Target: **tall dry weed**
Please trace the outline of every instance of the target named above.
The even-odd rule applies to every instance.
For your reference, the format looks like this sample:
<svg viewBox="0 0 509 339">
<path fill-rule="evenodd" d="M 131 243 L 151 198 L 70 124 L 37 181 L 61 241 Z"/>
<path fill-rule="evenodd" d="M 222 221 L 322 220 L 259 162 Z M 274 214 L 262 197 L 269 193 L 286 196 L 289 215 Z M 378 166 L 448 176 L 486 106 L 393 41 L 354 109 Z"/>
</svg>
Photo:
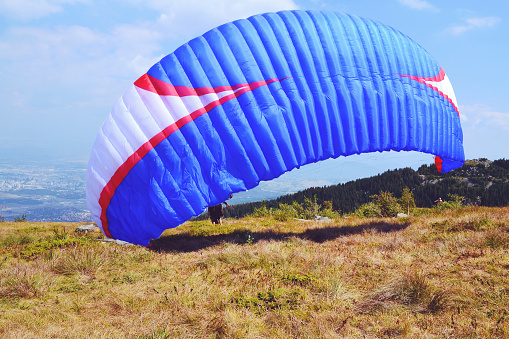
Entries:
<svg viewBox="0 0 509 339">
<path fill-rule="evenodd" d="M 52 283 L 52 279 L 47 273 L 47 265 L 40 261 L 36 264 L 30 263 L 13 263 L 11 266 L 0 271 L 0 286 L 2 298 L 33 298 L 43 296 L 49 289 Z"/>
<path fill-rule="evenodd" d="M 449 303 L 448 292 L 437 288 L 431 284 L 429 280 L 422 275 L 416 272 L 411 272 L 392 280 L 378 288 L 357 306 L 359 311 L 368 313 L 373 312 L 382 308 L 392 308 L 400 306 L 406 306 L 411 310 L 417 312 L 436 313 L 444 309 Z"/>
<path fill-rule="evenodd" d="M 71 247 L 73 248 L 63 249 L 54 254 L 53 253 L 53 258 L 51 263 L 53 272 L 64 275 L 83 274 L 91 275 L 92 274 L 103 266 L 109 259 L 107 253 L 96 248 L 80 247 Z"/>
</svg>

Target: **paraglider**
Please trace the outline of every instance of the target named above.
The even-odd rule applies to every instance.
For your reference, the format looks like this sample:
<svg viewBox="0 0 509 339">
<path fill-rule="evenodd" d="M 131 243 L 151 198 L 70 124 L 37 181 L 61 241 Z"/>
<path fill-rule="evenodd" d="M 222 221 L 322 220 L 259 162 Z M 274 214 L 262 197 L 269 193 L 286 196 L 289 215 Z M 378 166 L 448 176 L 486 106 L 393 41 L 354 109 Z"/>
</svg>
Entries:
<svg viewBox="0 0 509 339">
<path fill-rule="evenodd" d="M 331 12 L 309 11 L 285 11 L 258 15 L 222 25 L 186 43 L 154 65 L 131 86 L 113 108 L 97 135 L 87 169 L 87 203 L 94 220 L 106 236 L 145 246 L 166 229 L 178 226 L 207 208 L 225 201 L 230 194 L 250 189 L 267 180 L 309 163 L 354 154 L 389 151 L 419 151 L 435 155 L 437 168 L 444 173 L 464 164 L 463 138 L 455 95 L 445 72 L 425 50 L 405 35 L 383 24 L 354 16 Z"/>
</svg>

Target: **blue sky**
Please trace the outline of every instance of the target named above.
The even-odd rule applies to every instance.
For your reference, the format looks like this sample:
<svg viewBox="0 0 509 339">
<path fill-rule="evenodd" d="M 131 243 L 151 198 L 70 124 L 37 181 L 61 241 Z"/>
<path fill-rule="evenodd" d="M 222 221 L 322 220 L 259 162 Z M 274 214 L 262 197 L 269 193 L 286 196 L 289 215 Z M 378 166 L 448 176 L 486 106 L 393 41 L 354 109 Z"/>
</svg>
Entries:
<svg viewBox="0 0 509 339">
<path fill-rule="evenodd" d="M 468 0 L 293 0 L 227 0 L 209 1 L 187 0 L 0 0 L 0 158 L 6 160 L 20 158 L 27 162 L 42 158 L 87 161 L 95 136 L 106 116 L 125 89 L 159 59 L 190 39 L 220 24 L 260 13 L 289 9 L 314 9 L 344 12 L 372 19 L 393 27 L 411 37 L 426 49 L 444 68 L 454 87 L 460 110 L 464 135 L 464 144 L 467 158 L 485 157 L 490 159 L 509 158 L 509 95 L 507 58 L 509 54 L 509 2 L 501 0 L 488 1 Z M 385 156 L 369 155 L 319 164 L 292 176 L 301 182 L 328 183 L 376 173 L 392 167 L 416 166 L 434 161 L 428 154 L 391 154 Z"/>
</svg>

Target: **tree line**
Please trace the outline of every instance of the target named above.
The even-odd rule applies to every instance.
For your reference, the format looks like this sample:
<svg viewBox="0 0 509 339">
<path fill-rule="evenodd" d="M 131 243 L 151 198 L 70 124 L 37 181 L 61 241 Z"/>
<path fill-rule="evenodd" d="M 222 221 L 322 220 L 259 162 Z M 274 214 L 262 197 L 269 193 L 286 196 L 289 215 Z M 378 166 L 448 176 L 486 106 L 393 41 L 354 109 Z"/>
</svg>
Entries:
<svg viewBox="0 0 509 339">
<path fill-rule="evenodd" d="M 256 202 L 234 205 L 225 210 L 225 217 L 239 218 L 252 214 L 255 210 L 263 207 L 269 209 L 278 208 L 280 204 L 292 205 L 294 202 L 301 205 L 312 199 L 318 204 L 324 206 L 330 204 L 333 211 L 340 213 L 351 213 L 372 200 L 372 196 L 385 192 L 389 192 L 396 198 L 401 199 L 406 186 L 414 197 L 416 207 L 432 207 L 438 198 L 446 199 L 450 196 L 462 196 L 465 204 L 497 207 L 509 205 L 509 160 L 503 159 L 492 161 L 483 158 L 474 160 L 467 160 L 463 167 L 447 173 L 439 173 L 435 165 L 423 165 L 416 171 L 410 168 L 390 170 L 376 176 L 356 180 L 341 184 L 321 187 L 312 187 L 296 193 L 282 196 L 273 200 Z"/>
</svg>

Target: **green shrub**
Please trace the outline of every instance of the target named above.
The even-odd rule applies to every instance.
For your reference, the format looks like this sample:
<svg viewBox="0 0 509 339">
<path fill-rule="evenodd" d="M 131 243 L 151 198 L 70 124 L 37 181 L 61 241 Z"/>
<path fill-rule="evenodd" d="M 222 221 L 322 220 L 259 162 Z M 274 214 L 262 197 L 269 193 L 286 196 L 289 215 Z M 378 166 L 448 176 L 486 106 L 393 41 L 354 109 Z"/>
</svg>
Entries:
<svg viewBox="0 0 509 339">
<path fill-rule="evenodd" d="M 305 198 L 304 202 L 300 204 L 295 201 L 291 204 L 280 203 L 277 209 L 267 209 L 265 203 L 261 208 L 256 208 L 251 216 L 256 217 L 266 217 L 270 216 L 279 221 L 286 221 L 294 218 L 311 220 L 318 216 L 327 217 L 333 219 L 339 218 L 339 212 L 332 210 L 332 202 L 325 202 L 325 207 L 323 207 L 317 203 L 315 195 L 314 199 Z"/>
<path fill-rule="evenodd" d="M 316 194 L 313 199 L 305 198 L 303 205 L 302 203 L 303 211 L 303 218 L 306 219 L 314 219 L 319 213 L 321 207 L 317 202 Z"/>
<path fill-rule="evenodd" d="M 383 191 L 378 194 L 371 196 L 372 200 L 378 207 L 380 211 L 382 217 L 395 217 L 398 213 L 402 212 L 401 206 L 399 205 L 398 201 L 399 200 L 392 196 L 392 193 Z"/>
<path fill-rule="evenodd" d="M 191 235 L 198 236 L 204 236 L 208 235 L 214 231 L 214 227 L 211 227 L 211 222 L 207 220 L 208 221 L 202 220 L 204 221 L 194 221 L 190 223 L 189 224 L 189 232 Z"/>
<path fill-rule="evenodd" d="M 372 201 L 368 203 L 361 205 L 353 214 L 360 217 L 396 217 L 402 210 L 396 198 L 392 196 L 392 193 L 383 191 L 377 194 L 371 196 Z"/>
<path fill-rule="evenodd" d="M 283 282 L 288 283 L 292 283 L 302 285 L 302 286 L 307 285 L 314 284 L 319 282 L 319 280 L 312 275 L 310 274 L 300 275 L 302 274 L 287 274 L 282 277 Z"/>
<path fill-rule="evenodd" d="M 259 292 L 254 296 L 249 297 L 244 295 L 233 298 L 234 304 L 241 307 L 245 307 L 261 313 L 270 310 L 291 310 L 297 308 L 305 297 L 304 292 L 300 289 L 284 290 L 286 289 L 276 289 L 272 290 Z"/>
<path fill-rule="evenodd" d="M 265 203 L 259 208 L 255 208 L 253 213 L 250 215 L 253 217 L 266 217 L 271 215 L 271 210 L 267 209 Z"/>
<path fill-rule="evenodd" d="M 306 219 L 306 214 L 303 206 L 294 201 L 292 204 L 292 208 L 295 212 L 295 218 L 304 219 Z"/>
<path fill-rule="evenodd" d="M 22 234 L 18 235 L 10 234 L 0 240 L 0 246 L 6 246 L 23 245 L 27 244 L 32 243 L 35 241 L 35 237 L 33 235 L 29 234 Z"/>
<path fill-rule="evenodd" d="M 359 217 L 364 217 L 368 218 L 381 217 L 382 215 L 379 206 L 377 205 L 373 202 L 369 202 L 360 206 L 353 214 Z"/>
<path fill-rule="evenodd" d="M 50 251 L 55 248 L 60 248 L 70 246 L 83 244 L 86 242 L 85 238 L 69 238 L 65 239 L 59 239 L 41 240 L 35 243 L 30 244 L 20 251 L 20 257 L 26 259 L 31 258 Z"/>
<path fill-rule="evenodd" d="M 457 195 L 458 194 L 448 194 L 449 201 L 444 201 L 440 204 L 435 206 L 434 208 L 438 211 L 440 212 L 446 210 L 451 210 L 459 209 L 464 207 L 464 203 L 466 199 L 465 197 Z"/>
<path fill-rule="evenodd" d="M 422 216 L 425 215 L 432 215 L 434 212 L 435 211 L 431 208 L 414 208 L 412 211 L 412 215 L 416 217 Z"/>
<path fill-rule="evenodd" d="M 32 233 L 45 232 L 49 231 L 46 228 L 38 226 L 29 226 L 31 227 L 27 227 L 16 230 L 17 233 Z"/>
<path fill-rule="evenodd" d="M 325 201 L 324 204 L 324 206 L 320 209 L 319 214 L 320 216 L 325 217 L 332 219 L 336 219 L 340 218 L 341 214 L 340 211 L 334 211 L 332 205 L 332 201 Z"/>
<path fill-rule="evenodd" d="M 56 290 L 63 293 L 74 293 L 83 290 L 84 287 L 74 279 L 72 278 L 68 278 L 61 282 Z"/>
<path fill-rule="evenodd" d="M 297 213 L 293 207 L 287 204 L 281 203 L 278 209 L 272 212 L 272 214 L 273 218 L 279 221 L 286 221 L 293 218 L 297 217 Z"/>
</svg>

